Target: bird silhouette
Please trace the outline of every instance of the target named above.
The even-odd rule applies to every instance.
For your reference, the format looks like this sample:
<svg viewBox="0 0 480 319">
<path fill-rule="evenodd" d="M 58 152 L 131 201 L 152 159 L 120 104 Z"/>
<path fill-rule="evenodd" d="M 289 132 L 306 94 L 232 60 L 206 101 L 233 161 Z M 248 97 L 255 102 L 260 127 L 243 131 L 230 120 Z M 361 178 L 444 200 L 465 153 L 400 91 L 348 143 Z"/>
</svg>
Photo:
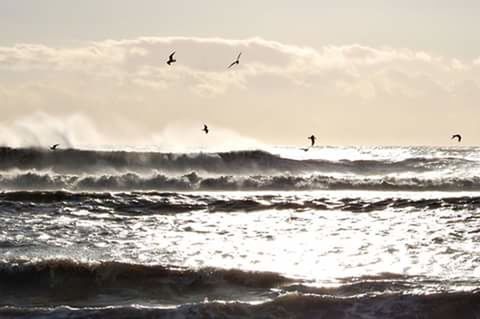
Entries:
<svg viewBox="0 0 480 319">
<path fill-rule="evenodd" d="M 239 64 L 239 60 L 242 54 L 240 51 L 239 55 L 238 55 L 236 60 L 229 65 L 227 69 L 228 69 L 234 66 L 234 65 L 238 65 Z"/>
<path fill-rule="evenodd" d="M 55 144 L 51 146 L 50 149 L 51 150 L 56 150 L 57 148 L 60 144 Z"/>
<path fill-rule="evenodd" d="M 176 61 L 173 57 L 175 53 L 175 51 L 173 51 L 169 56 L 169 58 L 167 62 L 165 62 L 169 65 L 171 65 L 171 64 L 176 62 Z"/>
<path fill-rule="evenodd" d="M 452 135 L 451 139 L 455 139 L 456 138 L 458 142 L 461 142 L 462 138 L 463 137 L 459 134 L 456 134 Z"/>
<path fill-rule="evenodd" d="M 311 140 L 311 146 L 309 147 L 313 147 L 315 143 L 316 137 L 313 135 L 312 135 L 309 137 L 307 138 Z"/>
<path fill-rule="evenodd" d="M 205 133 L 206 134 L 210 133 L 209 132 L 209 131 L 208 127 L 205 123 L 204 126 L 203 130 Z"/>
</svg>

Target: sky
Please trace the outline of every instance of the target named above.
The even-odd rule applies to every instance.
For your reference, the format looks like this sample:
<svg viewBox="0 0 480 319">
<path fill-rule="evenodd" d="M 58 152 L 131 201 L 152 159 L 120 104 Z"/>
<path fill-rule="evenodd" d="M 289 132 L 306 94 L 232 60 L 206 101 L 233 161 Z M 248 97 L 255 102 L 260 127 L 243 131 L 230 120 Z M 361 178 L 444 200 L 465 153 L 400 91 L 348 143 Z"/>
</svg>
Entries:
<svg viewBox="0 0 480 319">
<path fill-rule="evenodd" d="M 286 145 L 308 145 L 307 137 L 314 133 L 321 145 L 455 145 L 449 136 L 458 132 L 464 136 L 463 145 L 480 144 L 480 108 L 476 106 L 480 96 L 480 43 L 475 37 L 479 30 L 480 1 L 409 1 L 298 0 L 231 1 L 87 0 L 79 1 L 55 0 L 1 0 L 0 5 L 0 107 L 0 143 L 15 146 L 43 145 L 57 141 L 72 146 L 102 144 L 126 144 L 161 145 L 167 148 L 182 144 L 205 146 L 216 144 L 251 146 L 263 144 Z M 177 63 L 170 67 L 164 63 L 172 51 L 176 51 Z M 243 52 L 240 64 L 231 69 L 226 68 L 239 52 Z M 212 132 L 208 140 L 200 134 L 204 123 L 208 123 Z"/>
</svg>

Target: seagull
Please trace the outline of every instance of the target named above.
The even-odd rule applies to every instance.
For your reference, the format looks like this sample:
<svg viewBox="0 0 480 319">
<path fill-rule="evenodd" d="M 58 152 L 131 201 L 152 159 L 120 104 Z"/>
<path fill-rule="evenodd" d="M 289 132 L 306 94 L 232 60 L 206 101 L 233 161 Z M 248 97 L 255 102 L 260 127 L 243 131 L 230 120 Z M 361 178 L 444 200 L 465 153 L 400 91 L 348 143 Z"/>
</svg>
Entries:
<svg viewBox="0 0 480 319">
<path fill-rule="evenodd" d="M 452 135 L 451 139 L 455 139 L 456 138 L 458 142 L 461 142 L 462 136 L 459 134 L 454 134 L 456 135 Z"/>
<path fill-rule="evenodd" d="M 316 137 L 313 135 L 312 135 L 309 137 L 307 138 L 311 140 L 311 146 L 309 147 L 313 147 L 315 143 Z"/>
<path fill-rule="evenodd" d="M 236 60 L 229 65 L 227 69 L 228 69 L 234 66 L 235 65 L 239 64 L 239 60 L 242 54 L 240 51 L 239 55 L 238 55 Z"/>
<path fill-rule="evenodd" d="M 205 133 L 206 134 L 210 133 L 209 132 L 209 131 L 208 127 L 205 123 L 204 126 L 203 130 Z"/>
<path fill-rule="evenodd" d="M 60 144 L 55 144 L 51 146 L 50 149 L 51 150 L 56 150 L 57 148 Z"/>
<path fill-rule="evenodd" d="M 171 65 L 171 64 L 176 62 L 176 61 L 173 57 L 175 53 L 175 51 L 174 51 L 169 55 L 169 59 L 166 63 L 169 65 Z"/>
</svg>

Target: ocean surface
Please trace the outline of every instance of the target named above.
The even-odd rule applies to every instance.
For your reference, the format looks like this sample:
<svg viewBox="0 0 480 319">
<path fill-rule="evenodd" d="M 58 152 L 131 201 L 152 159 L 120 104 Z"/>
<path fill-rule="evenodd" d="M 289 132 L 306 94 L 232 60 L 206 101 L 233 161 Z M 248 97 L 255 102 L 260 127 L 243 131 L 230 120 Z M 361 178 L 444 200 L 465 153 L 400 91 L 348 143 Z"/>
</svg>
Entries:
<svg viewBox="0 0 480 319">
<path fill-rule="evenodd" d="M 0 318 L 377 318 L 480 318 L 480 147 L 318 147 L 306 151 L 297 148 L 279 147 L 241 151 L 174 153 L 125 151 L 18 149 L 2 147 L 0 153 Z"/>
</svg>

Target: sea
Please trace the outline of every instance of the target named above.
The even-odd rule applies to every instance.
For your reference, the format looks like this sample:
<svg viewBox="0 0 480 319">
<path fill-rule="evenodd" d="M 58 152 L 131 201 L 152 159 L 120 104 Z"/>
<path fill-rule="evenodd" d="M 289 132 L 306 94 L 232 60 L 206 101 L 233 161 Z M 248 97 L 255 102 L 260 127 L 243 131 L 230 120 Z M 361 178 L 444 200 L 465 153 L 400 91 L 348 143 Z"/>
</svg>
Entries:
<svg viewBox="0 0 480 319">
<path fill-rule="evenodd" d="M 480 147 L 316 147 L 308 149 L 272 146 L 252 150 L 171 152 L 129 150 L 49 149 L 0 147 L 0 318 L 289 318 L 480 318 Z"/>
</svg>

